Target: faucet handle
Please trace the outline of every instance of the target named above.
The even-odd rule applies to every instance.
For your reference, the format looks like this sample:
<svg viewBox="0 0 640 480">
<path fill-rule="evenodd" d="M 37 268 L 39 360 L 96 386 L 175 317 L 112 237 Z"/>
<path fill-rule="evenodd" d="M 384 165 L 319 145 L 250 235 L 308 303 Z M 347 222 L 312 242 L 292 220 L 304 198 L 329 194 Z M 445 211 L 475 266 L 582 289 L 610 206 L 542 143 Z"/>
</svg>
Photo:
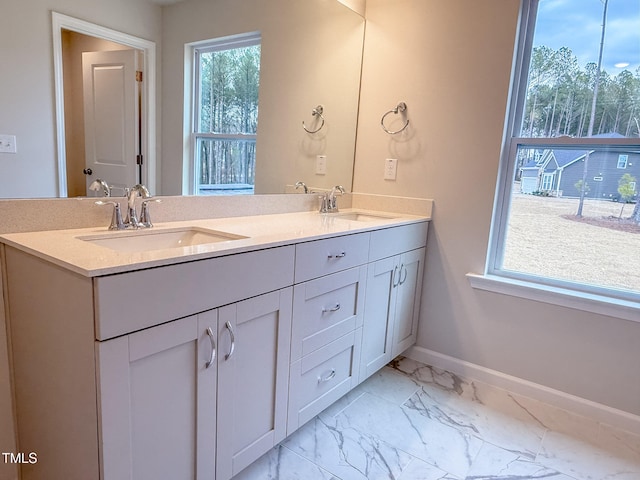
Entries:
<svg viewBox="0 0 640 480">
<path fill-rule="evenodd" d="M 149 199 L 142 202 L 141 211 L 139 222 L 143 227 L 149 228 L 153 227 L 150 216 L 149 208 L 148 204 L 151 202 L 157 203 L 161 203 L 162 199 Z"/>
<path fill-rule="evenodd" d="M 108 228 L 110 230 L 122 230 L 126 228 L 125 222 L 123 222 L 120 205 L 118 202 L 112 201 L 106 201 L 108 202 L 100 201 L 96 201 L 95 204 L 100 206 L 105 205 L 113 205 L 113 212 L 111 222 Z"/>
<path fill-rule="evenodd" d="M 329 193 L 328 192 L 323 194 L 318 197 L 320 201 L 319 213 L 327 213 L 330 211 L 330 207 L 331 201 Z"/>
</svg>

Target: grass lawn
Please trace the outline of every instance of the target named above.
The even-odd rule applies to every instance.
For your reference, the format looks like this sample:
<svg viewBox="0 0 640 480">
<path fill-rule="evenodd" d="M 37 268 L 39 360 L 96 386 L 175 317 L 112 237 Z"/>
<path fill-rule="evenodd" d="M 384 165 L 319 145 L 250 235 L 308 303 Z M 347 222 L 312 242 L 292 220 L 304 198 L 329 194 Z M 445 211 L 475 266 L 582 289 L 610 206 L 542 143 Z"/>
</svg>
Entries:
<svg viewBox="0 0 640 480">
<path fill-rule="evenodd" d="M 622 204 L 608 201 L 586 199 L 583 210 L 583 221 L 576 221 L 574 217 L 578 207 L 578 199 L 543 197 L 519 194 L 513 195 L 503 266 L 504 269 L 597 285 L 640 292 L 640 228 L 627 224 L 622 225 L 623 230 L 613 228 L 620 227 L 619 216 Z M 622 218 L 631 216 L 634 205 L 627 203 Z"/>
</svg>

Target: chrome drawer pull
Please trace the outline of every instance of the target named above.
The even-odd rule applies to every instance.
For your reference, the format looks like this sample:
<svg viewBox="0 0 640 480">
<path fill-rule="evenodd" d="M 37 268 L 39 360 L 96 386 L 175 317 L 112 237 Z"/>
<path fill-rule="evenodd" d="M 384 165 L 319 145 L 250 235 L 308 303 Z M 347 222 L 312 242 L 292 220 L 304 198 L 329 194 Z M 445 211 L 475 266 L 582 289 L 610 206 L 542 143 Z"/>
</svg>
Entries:
<svg viewBox="0 0 640 480">
<path fill-rule="evenodd" d="M 318 378 L 318 384 L 327 382 L 334 378 L 336 374 L 336 372 L 335 368 L 332 368 L 329 374 L 324 377 L 320 376 Z"/>
<path fill-rule="evenodd" d="M 346 256 L 346 252 L 342 251 L 341 253 L 335 254 L 329 254 L 328 257 L 329 259 L 336 258 L 334 259 L 342 258 Z"/>
<path fill-rule="evenodd" d="M 232 356 L 234 352 L 235 346 L 235 338 L 232 326 L 228 320 L 225 324 L 225 326 L 228 330 L 230 335 L 231 343 L 230 349 L 228 354 L 225 355 L 225 361 L 230 359 Z"/>
<path fill-rule="evenodd" d="M 325 313 L 334 312 L 340 310 L 341 306 L 339 303 L 336 303 L 334 307 L 330 308 L 323 307 L 322 311 L 323 315 Z"/>
<path fill-rule="evenodd" d="M 216 346 L 213 332 L 211 328 L 212 327 L 207 327 L 206 332 L 206 333 L 209 337 L 211 345 L 211 355 L 209 361 L 206 362 L 205 367 L 208 368 L 214 363 L 216 355 Z"/>
</svg>

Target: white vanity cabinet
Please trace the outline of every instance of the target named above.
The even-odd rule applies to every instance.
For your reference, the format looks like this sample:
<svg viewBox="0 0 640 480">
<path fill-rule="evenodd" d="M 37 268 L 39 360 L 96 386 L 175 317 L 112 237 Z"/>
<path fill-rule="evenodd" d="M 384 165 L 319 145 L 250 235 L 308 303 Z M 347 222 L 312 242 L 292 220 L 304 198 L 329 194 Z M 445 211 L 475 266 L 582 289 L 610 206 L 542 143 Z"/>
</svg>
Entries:
<svg viewBox="0 0 640 480">
<path fill-rule="evenodd" d="M 11 346 L 19 450 L 37 453 L 39 463 L 21 465 L 21 480 L 139 480 L 165 478 L 180 480 L 228 480 L 415 342 L 427 230 L 427 221 L 367 228 L 350 226 L 329 235 L 322 229 L 317 239 L 294 236 L 280 244 L 267 244 L 246 252 L 195 259 L 147 268 L 119 266 L 114 273 L 91 276 L 97 270 L 74 270 L 65 262 L 21 244 L 0 243 L 5 301 Z"/>
<path fill-rule="evenodd" d="M 364 311 L 364 319 L 360 368 L 360 382 L 367 378 L 415 343 L 416 339 L 421 295 L 427 231 L 427 223 L 419 223 L 400 227 L 372 232 L 370 251 L 371 262 L 368 267 Z"/>
<path fill-rule="evenodd" d="M 103 342 L 97 342 L 98 380 L 101 401 L 99 409 L 102 445 L 102 479 L 208 479 L 227 480 L 285 438 L 289 363 L 288 339 L 291 331 L 291 303 L 292 291 L 290 287 Z"/>
</svg>

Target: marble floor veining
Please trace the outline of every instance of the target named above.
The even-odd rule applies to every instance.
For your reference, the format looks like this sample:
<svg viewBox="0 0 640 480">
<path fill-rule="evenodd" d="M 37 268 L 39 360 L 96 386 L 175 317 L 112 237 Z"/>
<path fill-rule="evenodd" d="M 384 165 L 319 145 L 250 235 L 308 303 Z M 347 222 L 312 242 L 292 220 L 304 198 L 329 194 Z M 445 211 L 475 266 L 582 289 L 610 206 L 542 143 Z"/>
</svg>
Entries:
<svg viewBox="0 0 640 480">
<path fill-rule="evenodd" d="M 568 480 L 640 480 L 640 437 L 570 412 L 476 381 L 470 381 L 453 374 L 405 358 L 393 362 L 349 393 L 236 476 L 234 480 L 523 480 L 533 479 Z"/>
</svg>

